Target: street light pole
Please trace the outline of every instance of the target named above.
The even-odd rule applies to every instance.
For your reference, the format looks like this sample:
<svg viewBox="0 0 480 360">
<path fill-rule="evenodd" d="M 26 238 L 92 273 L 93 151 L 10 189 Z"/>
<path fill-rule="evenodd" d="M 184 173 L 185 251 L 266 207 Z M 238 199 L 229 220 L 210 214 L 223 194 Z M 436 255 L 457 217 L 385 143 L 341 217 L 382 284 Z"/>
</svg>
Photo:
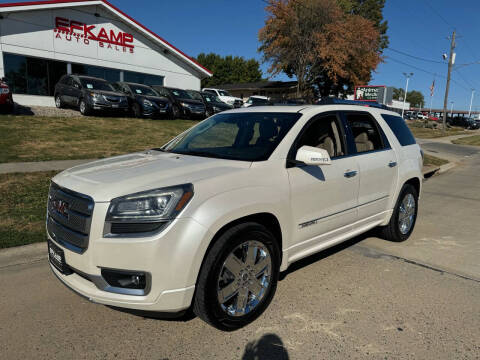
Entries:
<svg viewBox="0 0 480 360">
<path fill-rule="evenodd" d="M 409 80 L 412 75 L 413 77 L 413 73 L 406 73 L 404 72 L 403 74 L 406 78 L 406 84 L 404 97 L 403 101 L 402 112 L 402 119 L 404 116 L 404 112 L 406 100 L 408 89 Z"/>
<path fill-rule="evenodd" d="M 470 102 L 469 111 L 468 118 L 470 118 L 471 114 L 473 99 L 475 91 L 475 89 L 472 89 L 472 92 Z"/>
</svg>

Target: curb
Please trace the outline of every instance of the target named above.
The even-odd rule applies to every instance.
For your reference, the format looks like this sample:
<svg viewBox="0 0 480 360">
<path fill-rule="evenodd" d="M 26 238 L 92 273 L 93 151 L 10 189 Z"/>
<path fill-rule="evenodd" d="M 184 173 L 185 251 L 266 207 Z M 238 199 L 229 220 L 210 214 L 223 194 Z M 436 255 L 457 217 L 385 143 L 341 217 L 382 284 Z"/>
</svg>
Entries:
<svg viewBox="0 0 480 360">
<path fill-rule="evenodd" d="M 423 173 L 424 179 L 430 178 L 431 177 L 436 174 L 442 174 L 453 168 L 458 165 L 454 162 L 449 162 L 449 163 L 439 166 L 432 167 L 425 169 L 424 169 Z"/>
<path fill-rule="evenodd" d="M 13 247 L 12 248 L 0 249 L 0 269 L 13 266 L 27 264 L 39 261 L 46 260 L 48 256 L 46 242 L 37 243 L 28 245 Z"/>
</svg>

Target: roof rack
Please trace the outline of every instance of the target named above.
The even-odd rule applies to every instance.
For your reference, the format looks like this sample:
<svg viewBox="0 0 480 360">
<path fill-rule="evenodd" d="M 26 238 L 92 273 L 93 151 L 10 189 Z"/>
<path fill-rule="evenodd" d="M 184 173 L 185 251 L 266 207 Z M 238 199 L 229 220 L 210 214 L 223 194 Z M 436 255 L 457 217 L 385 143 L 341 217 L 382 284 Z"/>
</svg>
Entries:
<svg viewBox="0 0 480 360">
<path fill-rule="evenodd" d="M 368 107 L 372 107 L 384 109 L 388 110 L 389 109 L 386 105 L 380 104 L 376 102 L 369 101 L 349 100 L 336 98 L 332 98 L 328 97 L 329 98 L 324 98 L 320 100 L 315 104 L 320 105 L 330 105 L 334 104 L 339 105 L 356 105 Z"/>
</svg>

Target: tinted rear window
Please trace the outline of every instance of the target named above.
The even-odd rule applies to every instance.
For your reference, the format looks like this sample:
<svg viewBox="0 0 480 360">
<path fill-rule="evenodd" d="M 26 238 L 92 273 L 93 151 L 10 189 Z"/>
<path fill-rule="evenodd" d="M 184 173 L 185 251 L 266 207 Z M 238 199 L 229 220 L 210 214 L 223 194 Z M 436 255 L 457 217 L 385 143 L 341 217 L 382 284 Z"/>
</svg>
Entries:
<svg viewBox="0 0 480 360">
<path fill-rule="evenodd" d="M 388 125 L 395 135 L 402 146 L 405 146 L 415 144 L 416 142 L 414 137 L 407 125 L 406 126 L 405 120 L 398 116 L 386 114 L 382 114 L 383 119 L 387 122 Z"/>
</svg>

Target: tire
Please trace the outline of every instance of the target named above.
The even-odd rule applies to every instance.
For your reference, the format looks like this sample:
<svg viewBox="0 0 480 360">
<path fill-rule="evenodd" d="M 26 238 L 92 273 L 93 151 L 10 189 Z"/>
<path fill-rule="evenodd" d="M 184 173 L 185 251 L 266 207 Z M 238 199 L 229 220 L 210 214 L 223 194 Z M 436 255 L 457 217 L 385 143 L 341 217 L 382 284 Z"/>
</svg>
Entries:
<svg viewBox="0 0 480 360">
<path fill-rule="evenodd" d="M 181 114 L 180 111 L 180 110 L 177 105 L 173 105 L 172 110 L 172 115 L 171 113 L 172 119 L 175 119 L 173 120 L 178 119 L 179 119 Z"/>
<path fill-rule="evenodd" d="M 416 222 L 418 211 L 418 193 L 414 186 L 409 184 L 405 184 L 400 192 L 398 199 L 389 223 L 388 225 L 380 228 L 381 235 L 384 239 L 395 242 L 401 242 L 407 240 L 413 231 Z M 413 216 L 408 216 L 407 222 L 410 226 L 405 227 L 400 220 L 401 215 L 403 218 L 404 213 L 403 209 L 407 209 Z M 413 201 L 414 209 L 408 210 L 409 206 L 405 206 L 409 200 Z"/>
<path fill-rule="evenodd" d="M 134 104 L 133 109 L 134 117 L 137 118 L 142 118 L 142 113 L 139 105 L 138 104 Z"/>
<path fill-rule="evenodd" d="M 208 252 L 205 258 L 199 274 L 193 304 L 193 311 L 201 319 L 220 330 L 231 331 L 238 329 L 252 322 L 261 315 L 268 306 L 273 298 L 277 284 L 281 257 L 279 247 L 272 233 L 265 227 L 256 223 L 250 222 L 233 226 L 219 237 Z M 248 261 L 238 258 L 242 256 L 256 254 L 256 260 Z M 225 296 L 229 299 L 221 302 L 219 297 Z M 238 271 L 231 282 L 233 271 Z M 245 252 L 245 244 L 251 251 Z M 266 268 L 262 274 L 261 268 Z M 246 301 L 242 302 L 246 295 Z M 241 303 L 246 304 L 242 308 Z M 224 290 L 222 294 L 219 289 Z"/>
<path fill-rule="evenodd" d="M 79 110 L 82 115 L 86 116 L 90 115 L 91 111 L 90 106 L 82 99 L 79 104 Z"/>
<path fill-rule="evenodd" d="M 56 95 L 55 98 L 55 103 L 56 107 L 61 109 L 62 108 L 64 107 L 64 104 L 62 100 L 60 95 Z"/>
</svg>

